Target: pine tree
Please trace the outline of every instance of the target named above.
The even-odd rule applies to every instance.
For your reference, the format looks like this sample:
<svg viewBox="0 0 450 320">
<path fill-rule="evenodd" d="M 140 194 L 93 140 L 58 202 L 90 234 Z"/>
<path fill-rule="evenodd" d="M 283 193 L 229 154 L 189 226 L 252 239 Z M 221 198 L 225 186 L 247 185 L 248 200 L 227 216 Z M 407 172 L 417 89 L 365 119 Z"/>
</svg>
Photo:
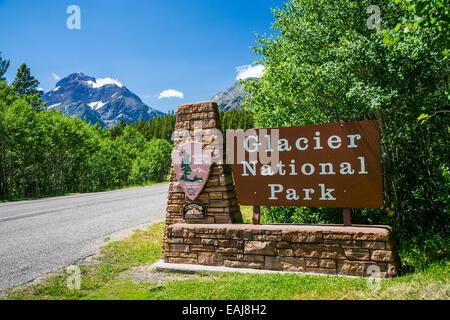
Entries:
<svg viewBox="0 0 450 320">
<path fill-rule="evenodd" d="M 191 180 L 187 177 L 192 173 L 192 170 L 190 166 L 191 164 L 191 162 L 189 158 L 190 155 L 184 150 L 182 152 L 183 157 L 182 159 L 181 168 L 183 172 L 183 176 L 181 178 L 182 181 L 189 181 Z"/>
<path fill-rule="evenodd" d="M 123 132 L 126 126 L 125 122 L 121 119 L 118 125 L 117 125 L 111 129 L 110 130 L 111 135 L 111 139 L 114 140 L 123 134 Z"/>
<path fill-rule="evenodd" d="M 9 67 L 10 63 L 10 61 L 8 60 L 2 59 L 1 55 L 1 51 L 0 54 L 0 81 L 5 80 L 5 78 L 3 76 L 7 71 Z"/>
<path fill-rule="evenodd" d="M 18 70 L 14 81 L 12 85 L 14 92 L 18 94 L 31 104 L 35 110 L 40 111 L 43 107 L 41 98 L 42 96 L 42 91 L 37 90 L 38 84 L 39 86 L 39 81 L 32 76 L 30 72 L 30 68 L 27 67 L 26 64 L 22 64 Z"/>
</svg>

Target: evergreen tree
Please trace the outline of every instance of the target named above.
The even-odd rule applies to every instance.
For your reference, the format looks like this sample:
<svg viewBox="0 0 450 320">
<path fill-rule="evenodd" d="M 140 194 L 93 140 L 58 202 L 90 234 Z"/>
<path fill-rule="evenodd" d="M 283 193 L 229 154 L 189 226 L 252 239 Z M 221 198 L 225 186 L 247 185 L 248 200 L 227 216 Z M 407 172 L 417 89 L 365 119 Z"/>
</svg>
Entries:
<svg viewBox="0 0 450 320">
<path fill-rule="evenodd" d="M 124 130 L 126 126 L 125 122 L 121 119 L 118 125 L 117 125 L 110 130 L 111 135 L 111 139 L 114 140 L 118 137 L 122 135 Z"/>
<path fill-rule="evenodd" d="M 181 166 L 183 172 L 183 176 L 181 178 L 182 181 L 190 181 L 189 176 L 192 172 L 192 170 L 190 166 L 191 164 L 191 162 L 189 158 L 189 154 L 183 150 L 182 152 L 183 156 Z"/>
<path fill-rule="evenodd" d="M 8 60 L 2 59 L 1 55 L 1 51 L 0 54 L 0 81 L 6 80 L 5 79 L 3 76 L 7 71 L 9 67 L 10 63 L 10 61 Z"/>
<path fill-rule="evenodd" d="M 42 95 L 42 91 L 39 91 L 37 88 L 40 82 L 32 76 L 30 72 L 30 68 L 27 67 L 26 64 L 22 64 L 18 70 L 14 81 L 12 85 L 14 91 L 32 105 L 34 109 L 38 111 L 42 110 L 43 105 L 41 99 Z"/>
</svg>

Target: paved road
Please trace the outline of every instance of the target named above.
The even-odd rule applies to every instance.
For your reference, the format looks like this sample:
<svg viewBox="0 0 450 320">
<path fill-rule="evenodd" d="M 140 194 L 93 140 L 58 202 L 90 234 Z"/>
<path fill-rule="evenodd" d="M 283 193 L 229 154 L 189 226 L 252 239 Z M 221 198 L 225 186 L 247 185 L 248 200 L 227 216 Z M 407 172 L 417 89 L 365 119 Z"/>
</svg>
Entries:
<svg viewBox="0 0 450 320">
<path fill-rule="evenodd" d="M 106 236 L 114 240 L 127 234 L 132 230 L 152 223 L 164 218 L 165 207 L 167 202 L 168 184 L 141 187 L 95 193 L 4 203 L 0 203 L 0 289 L 18 285 L 32 280 L 38 276 L 73 263 L 95 253 L 104 243 Z"/>
</svg>

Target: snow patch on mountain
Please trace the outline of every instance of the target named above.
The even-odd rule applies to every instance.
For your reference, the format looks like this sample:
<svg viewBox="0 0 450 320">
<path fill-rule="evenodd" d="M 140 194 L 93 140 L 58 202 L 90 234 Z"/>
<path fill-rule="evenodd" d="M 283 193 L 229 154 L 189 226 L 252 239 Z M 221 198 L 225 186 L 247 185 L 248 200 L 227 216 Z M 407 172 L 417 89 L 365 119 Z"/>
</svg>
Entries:
<svg viewBox="0 0 450 320">
<path fill-rule="evenodd" d="M 103 107 L 107 102 L 103 103 L 102 101 L 98 101 L 94 102 L 88 103 L 89 107 L 90 107 L 94 110 L 97 110 Z"/>
<path fill-rule="evenodd" d="M 47 109 L 50 109 L 58 106 L 62 104 L 61 103 L 57 103 L 55 104 L 54 104 L 50 106 L 47 107 Z"/>
<path fill-rule="evenodd" d="M 99 88 L 106 85 L 115 85 L 121 88 L 123 87 L 123 84 L 118 81 L 118 80 L 110 78 L 97 78 L 99 79 L 95 79 L 95 82 L 90 80 L 84 82 L 93 88 Z"/>
</svg>

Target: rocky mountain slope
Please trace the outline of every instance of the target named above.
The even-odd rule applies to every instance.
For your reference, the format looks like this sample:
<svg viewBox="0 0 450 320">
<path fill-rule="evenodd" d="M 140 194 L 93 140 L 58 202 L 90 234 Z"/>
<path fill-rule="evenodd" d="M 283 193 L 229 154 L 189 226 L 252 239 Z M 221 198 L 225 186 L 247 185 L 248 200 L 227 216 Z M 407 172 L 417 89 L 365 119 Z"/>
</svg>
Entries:
<svg viewBox="0 0 450 320">
<path fill-rule="evenodd" d="M 82 73 L 74 73 L 59 81 L 54 89 L 44 94 L 42 100 L 47 103 L 47 109 L 56 109 L 73 117 L 85 118 L 93 124 L 98 122 L 103 126 L 112 127 L 118 124 L 122 119 L 125 122 L 136 122 L 142 119 L 147 120 L 154 118 L 163 113 L 144 104 L 138 96 L 133 93 L 118 81 L 110 78 L 98 79 L 86 75 Z"/>
<path fill-rule="evenodd" d="M 226 111 L 243 108 L 243 103 L 247 97 L 251 97 L 249 93 L 245 92 L 243 85 L 238 82 L 236 82 L 232 87 L 218 93 L 214 97 L 210 98 L 217 103 L 220 111 Z M 245 81 L 253 81 L 258 80 L 258 78 L 250 78 Z"/>
</svg>

